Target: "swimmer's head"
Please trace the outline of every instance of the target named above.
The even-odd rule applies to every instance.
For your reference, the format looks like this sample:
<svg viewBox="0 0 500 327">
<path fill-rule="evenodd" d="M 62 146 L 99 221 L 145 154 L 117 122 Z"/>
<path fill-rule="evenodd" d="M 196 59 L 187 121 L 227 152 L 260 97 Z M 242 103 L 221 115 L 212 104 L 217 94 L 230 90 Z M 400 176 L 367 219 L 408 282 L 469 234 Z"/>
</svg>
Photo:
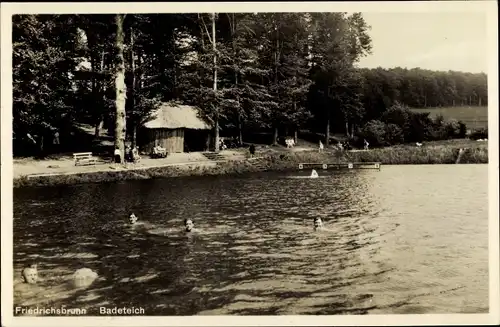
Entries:
<svg viewBox="0 0 500 327">
<path fill-rule="evenodd" d="M 193 230 L 194 226 L 194 224 L 192 220 L 190 219 L 185 219 L 184 222 L 186 232 L 189 232 Z"/>
<path fill-rule="evenodd" d="M 319 229 L 323 227 L 323 223 L 321 218 L 320 217 L 316 217 L 315 219 L 314 217 L 314 230 Z"/>
<path fill-rule="evenodd" d="M 138 218 L 134 213 L 131 213 L 129 217 L 129 221 L 131 224 L 135 224 L 137 222 Z"/>
<path fill-rule="evenodd" d="M 36 264 L 31 264 L 31 265 L 23 269 L 22 274 L 24 281 L 25 282 L 29 284 L 34 284 L 36 283 L 38 279 L 37 266 Z"/>
</svg>

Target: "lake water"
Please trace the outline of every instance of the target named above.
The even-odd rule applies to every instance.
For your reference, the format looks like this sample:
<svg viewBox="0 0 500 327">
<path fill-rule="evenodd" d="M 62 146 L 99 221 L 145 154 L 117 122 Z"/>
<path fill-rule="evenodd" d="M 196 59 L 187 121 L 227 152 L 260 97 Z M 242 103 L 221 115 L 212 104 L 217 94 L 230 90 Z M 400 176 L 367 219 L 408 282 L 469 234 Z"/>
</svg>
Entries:
<svg viewBox="0 0 500 327">
<path fill-rule="evenodd" d="M 430 313 L 488 313 L 488 226 L 487 165 L 433 165 L 429 166 L 383 166 L 381 170 L 347 171 L 319 171 L 319 179 L 296 178 L 309 172 L 265 173 L 235 176 L 165 179 L 14 190 L 14 267 L 17 281 L 23 265 L 36 261 L 42 280 L 37 286 L 15 283 L 15 305 L 35 306 L 44 303 L 52 306 L 85 307 L 90 315 L 96 315 L 99 306 L 143 307 L 147 315 L 360 314 Z M 91 268 L 101 276 L 90 288 L 77 291 L 60 286 L 75 270 L 84 267 Z M 192 218 L 199 232 L 189 236 L 182 231 L 184 218 Z M 314 217 L 323 217 L 327 230 L 316 232 L 312 230 Z M 130 210 L 138 216 L 142 224 L 133 228 L 126 223 Z"/>
</svg>

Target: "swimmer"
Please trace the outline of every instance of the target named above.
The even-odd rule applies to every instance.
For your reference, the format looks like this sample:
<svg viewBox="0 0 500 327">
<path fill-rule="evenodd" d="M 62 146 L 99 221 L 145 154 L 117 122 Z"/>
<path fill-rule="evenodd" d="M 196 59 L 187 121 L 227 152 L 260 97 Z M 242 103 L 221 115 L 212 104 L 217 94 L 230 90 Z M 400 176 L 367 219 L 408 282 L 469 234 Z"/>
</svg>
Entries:
<svg viewBox="0 0 500 327">
<path fill-rule="evenodd" d="M 313 168 L 310 176 L 310 178 L 318 178 L 319 176 L 316 170 L 314 169 Z"/>
<path fill-rule="evenodd" d="M 138 219 L 137 215 L 136 217 L 134 213 L 131 213 L 129 217 L 129 221 L 131 225 L 132 223 L 132 225 L 136 223 Z"/>
<path fill-rule="evenodd" d="M 316 217 L 315 219 L 314 217 L 314 228 L 315 232 L 316 230 L 320 230 L 324 228 L 324 226 L 321 218 L 320 217 Z"/>
<path fill-rule="evenodd" d="M 22 277 L 25 283 L 32 284 L 33 284 L 37 283 L 38 279 L 37 265 L 35 264 L 31 264 L 30 266 L 23 269 L 22 272 Z"/>
<path fill-rule="evenodd" d="M 190 219 L 186 219 L 184 220 L 185 230 L 186 232 L 190 232 L 194 231 L 194 224 L 192 220 Z"/>
</svg>

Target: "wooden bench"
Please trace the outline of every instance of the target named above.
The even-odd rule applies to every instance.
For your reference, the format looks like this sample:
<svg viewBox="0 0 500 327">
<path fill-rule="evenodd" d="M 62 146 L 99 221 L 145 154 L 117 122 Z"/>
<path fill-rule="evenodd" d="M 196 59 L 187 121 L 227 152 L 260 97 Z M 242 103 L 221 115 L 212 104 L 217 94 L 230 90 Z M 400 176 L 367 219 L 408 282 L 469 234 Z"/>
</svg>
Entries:
<svg viewBox="0 0 500 327">
<path fill-rule="evenodd" d="M 73 155 L 75 162 L 75 166 L 77 166 L 79 164 L 96 164 L 97 160 L 97 159 L 93 157 L 91 152 L 87 152 L 83 153 L 73 153 Z"/>
</svg>

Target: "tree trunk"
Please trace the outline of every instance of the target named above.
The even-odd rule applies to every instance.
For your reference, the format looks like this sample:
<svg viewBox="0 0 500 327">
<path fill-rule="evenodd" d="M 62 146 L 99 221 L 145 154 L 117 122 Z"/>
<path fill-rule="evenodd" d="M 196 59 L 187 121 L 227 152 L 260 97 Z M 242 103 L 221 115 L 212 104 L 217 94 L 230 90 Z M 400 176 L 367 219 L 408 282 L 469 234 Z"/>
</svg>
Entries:
<svg viewBox="0 0 500 327">
<path fill-rule="evenodd" d="M 355 127 L 353 122 L 351 125 L 351 138 L 354 138 L 354 129 Z"/>
<path fill-rule="evenodd" d="M 93 121 L 95 130 L 94 133 L 94 137 L 96 138 L 99 136 L 98 125 L 99 108 L 96 106 L 98 105 L 97 100 L 97 95 L 96 66 L 96 62 L 95 55 L 93 51 L 91 51 L 90 54 L 90 59 L 91 81 L 91 91 L 92 101 L 94 105 L 93 112 Z M 91 47 L 93 46 L 91 43 Z"/>
<path fill-rule="evenodd" d="M 40 139 L 38 146 L 39 144 L 39 156 L 42 158 L 46 157 L 45 156 L 44 139 L 44 135 L 42 135 L 41 134 Z"/>
<path fill-rule="evenodd" d="M 347 137 L 350 137 L 349 132 L 349 125 L 347 120 L 345 120 L 345 124 L 346 134 Z"/>
<path fill-rule="evenodd" d="M 233 49 L 233 57 L 237 59 L 237 48 L 235 39 L 236 29 L 236 24 L 235 15 L 233 12 L 229 17 L 231 22 L 230 26 L 231 30 L 231 37 Z M 239 97 L 237 97 L 237 101 L 238 105 L 237 104 L 238 115 L 237 113 L 238 119 L 238 142 L 240 146 L 243 144 L 242 127 L 242 117 Z M 235 68 L 234 72 L 235 82 L 235 88 L 238 89 L 238 72 Z"/>
<path fill-rule="evenodd" d="M 105 99 L 107 87 L 106 89 L 106 80 L 103 76 L 104 72 L 104 65 L 105 53 L 104 48 L 101 53 L 100 70 L 100 85 L 99 89 L 101 93 L 100 96 L 99 106 L 99 110 L 100 110 L 98 118 L 98 122 L 96 122 L 95 130 L 95 134 L 94 135 L 97 139 L 100 135 L 100 129 L 102 129 L 104 125 L 104 114 L 106 102 Z"/>
<path fill-rule="evenodd" d="M 131 84 L 132 90 L 130 98 L 131 103 L 132 115 L 132 128 L 133 130 L 131 144 L 133 149 L 136 145 L 136 141 L 137 119 L 137 115 L 135 112 L 135 99 L 136 95 L 135 90 L 136 83 L 135 68 L 135 64 L 134 41 L 134 37 L 133 28 L 131 28 L 130 39 L 131 64 L 132 76 L 132 80 Z"/>
<path fill-rule="evenodd" d="M 238 105 L 238 128 L 238 141 L 240 145 L 243 144 L 242 129 L 242 118 L 240 105 L 239 98 L 237 99 Z M 238 75 L 236 71 L 235 72 L 235 85 L 237 89 L 238 87 Z"/>
<path fill-rule="evenodd" d="M 217 69 L 216 40 L 216 21 L 215 23 L 216 18 L 216 14 L 214 12 L 212 15 L 212 41 L 214 56 L 213 61 L 214 59 L 214 82 L 213 87 L 214 93 L 217 93 Z M 219 147 L 219 125 L 218 108 L 216 108 L 215 119 L 215 152 L 219 152 L 220 148 Z"/>
<path fill-rule="evenodd" d="M 298 143 L 298 126 L 294 131 L 294 142 L 296 146 Z"/>
<path fill-rule="evenodd" d="M 172 96 L 173 98 L 177 98 L 178 96 L 178 90 L 177 92 L 178 84 L 178 62 L 176 59 L 173 64 L 173 79 L 172 92 Z M 177 51 L 176 45 L 176 41 L 175 34 L 172 36 L 173 42 L 172 41 L 173 47 L 173 53 L 176 54 L 178 50 Z"/>
<path fill-rule="evenodd" d="M 276 87 L 278 84 L 278 73 L 279 53 L 279 46 L 280 42 L 279 37 L 279 32 L 278 27 L 276 21 L 275 23 L 276 37 L 276 46 L 274 55 L 275 59 L 274 76 L 274 80 Z M 278 143 L 278 126 L 275 126 L 274 128 L 273 141 L 273 145 L 277 145 Z M 279 102 L 279 97 L 277 100 L 278 104 Z"/>
<path fill-rule="evenodd" d="M 273 145 L 277 145 L 278 143 L 278 127 L 274 127 L 273 140 Z"/>
<path fill-rule="evenodd" d="M 126 114 L 125 110 L 126 98 L 125 72 L 124 51 L 124 36 L 123 25 L 124 15 L 120 14 L 116 14 L 115 19 L 117 29 L 116 36 L 116 42 L 115 44 L 117 49 L 116 60 L 116 74 L 115 79 L 116 97 L 115 104 L 116 110 L 115 133 L 115 148 L 119 148 L 122 162 L 124 158 L 126 125 Z"/>
<path fill-rule="evenodd" d="M 242 113 L 238 113 L 238 140 L 240 147 L 243 143 L 242 125 L 241 119 L 242 121 L 241 114 Z"/>
<path fill-rule="evenodd" d="M 97 139 L 100 135 L 100 130 L 101 122 L 96 122 L 94 128 L 95 128 L 94 133 L 94 138 L 96 138 Z"/>
<path fill-rule="evenodd" d="M 133 125 L 132 138 L 132 147 L 135 147 L 137 143 L 137 125 L 135 124 Z"/>
<path fill-rule="evenodd" d="M 104 123 L 103 119 L 101 118 L 99 122 L 97 122 L 95 126 L 95 130 L 94 137 L 97 138 L 100 136 L 100 131 L 103 127 Z"/>
<path fill-rule="evenodd" d="M 481 106 L 482 104 L 482 99 L 480 96 L 479 99 L 478 105 Z"/>
<path fill-rule="evenodd" d="M 330 136 L 330 114 L 328 110 L 327 114 L 326 125 L 325 142 L 325 146 L 327 147 L 329 146 Z"/>
</svg>

